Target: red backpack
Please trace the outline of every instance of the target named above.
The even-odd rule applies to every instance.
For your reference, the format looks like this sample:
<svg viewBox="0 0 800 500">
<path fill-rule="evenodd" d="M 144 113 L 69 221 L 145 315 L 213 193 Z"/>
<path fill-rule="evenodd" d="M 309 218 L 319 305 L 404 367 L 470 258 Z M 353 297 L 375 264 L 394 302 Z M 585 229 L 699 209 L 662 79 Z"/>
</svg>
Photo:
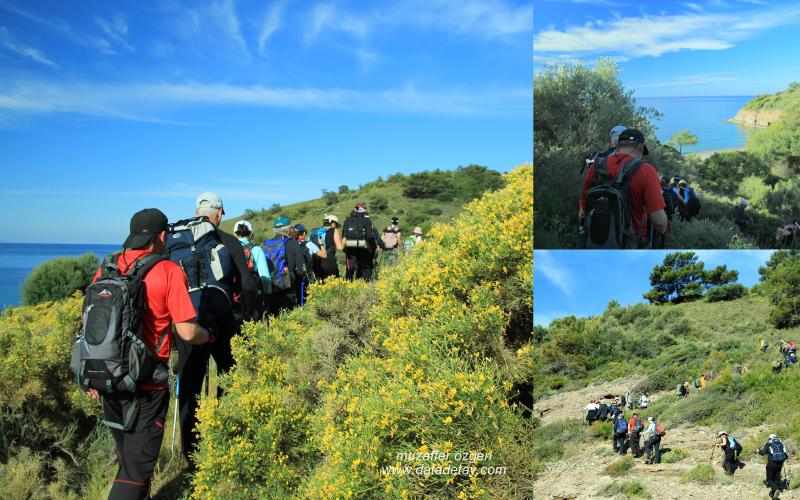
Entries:
<svg viewBox="0 0 800 500">
<path fill-rule="evenodd" d="M 660 437 L 664 436 L 666 433 L 664 424 L 660 423 L 656 423 L 655 432 L 656 430 L 656 435 Z"/>
</svg>

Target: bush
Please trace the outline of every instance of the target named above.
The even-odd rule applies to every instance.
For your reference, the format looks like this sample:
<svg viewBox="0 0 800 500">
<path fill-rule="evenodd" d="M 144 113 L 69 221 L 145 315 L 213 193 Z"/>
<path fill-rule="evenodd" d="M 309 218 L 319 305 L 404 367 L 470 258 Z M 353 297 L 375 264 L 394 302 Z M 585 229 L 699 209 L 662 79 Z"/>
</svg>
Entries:
<svg viewBox="0 0 800 500">
<path fill-rule="evenodd" d="M 687 483 L 691 482 L 705 485 L 709 485 L 714 482 L 715 474 L 713 467 L 709 464 L 699 464 L 682 476 L 681 483 Z"/>
<path fill-rule="evenodd" d="M 452 194 L 452 176 L 448 173 L 442 171 L 438 170 L 415 173 L 410 175 L 406 179 L 406 185 L 403 191 L 404 195 L 410 198 L 433 198 L 440 194 L 448 192 Z"/>
<path fill-rule="evenodd" d="M 613 477 L 618 477 L 623 475 L 632 468 L 635 464 L 635 459 L 630 456 L 626 456 L 609 464 L 603 469 L 603 474 Z"/>
<path fill-rule="evenodd" d="M 702 167 L 702 175 L 710 187 L 724 193 L 735 193 L 742 179 L 751 176 L 763 179 L 769 174 L 769 167 L 760 158 L 746 151 L 717 152 L 705 160 Z"/>
<path fill-rule="evenodd" d="M 743 297 L 748 294 L 748 289 L 744 286 L 737 283 L 711 288 L 706 294 L 707 302 L 715 302 L 735 300 Z"/>
<path fill-rule="evenodd" d="M 788 257 L 779 262 L 773 273 L 769 273 L 766 283 L 773 308 L 770 314 L 770 320 L 776 328 L 785 328 L 800 325 L 800 257 Z"/>
<path fill-rule="evenodd" d="M 339 196 L 334 192 L 323 189 L 322 192 L 322 199 L 326 206 L 330 206 L 339 203 Z"/>
<path fill-rule="evenodd" d="M 280 316 L 269 326 L 248 324 L 241 340 L 233 343 L 236 368 L 221 381 L 227 392 L 221 399 L 201 402 L 199 429 L 201 438 L 193 494 L 208 498 L 295 496 L 307 498 L 343 498 L 351 495 L 456 497 L 461 496 L 498 496 L 532 480 L 535 466 L 529 441 L 533 426 L 516 403 L 517 389 L 532 377 L 533 366 L 530 343 L 532 268 L 532 168 L 523 167 L 506 176 L 506 187 L 468 205 L 452 225 L 436 225 L 419 251 L 384 273 L 374 286 L 375 304 L 360 304 L 358 327 L 347 326 L 349 313 L 334 306 L 369 293 L 367 284 L 335 280 L 312 286 L 308 306 Z M 456 479 L 382 473 L 389 466 L 438 465 L 432 461 L 398 460 L 397 453 L 427 453 L 435 450 L 491 452 L 480 464 L 507 466 L 507 474 Z M 509 301 L 504 289 L 525 290 L 522 299 Z M 527 336 L 519 336 L 512 325 L 528 324 Z M 332 324 L 334 315 L 343 323 Z"/>
<path fill-rule="evenodd" d="M 68 297 L 78 290 L 83 290 L 89 285 L 94 274 L 99 266 L 99 259 L 94 254 L 89 253 L 74 258 L 62 257 L 52 259 L 36 267 L 26 280 L 22 290 L 22 305 L 33 305 L 48 301 L 55 301 Z"/>
<path fill-rule="evenodd" d="M 679 448 L 671 448 L 662 452 L 662 462 L 671 464 L 672 463 L 676 463 L 681 461 L 688 457 L 688 453 L 684 450 Z"/>
<path fill-rule="evenodd" d="M 606 484 L 598 490 L 597 495 L 607 497 L 613 497 L 621 494 L 626 497 L 637 498 L 651 498 L 651 496 L 643 485 L 638 481 L 621 482 L 619 481 L 613 481 Z"/>
</svg>

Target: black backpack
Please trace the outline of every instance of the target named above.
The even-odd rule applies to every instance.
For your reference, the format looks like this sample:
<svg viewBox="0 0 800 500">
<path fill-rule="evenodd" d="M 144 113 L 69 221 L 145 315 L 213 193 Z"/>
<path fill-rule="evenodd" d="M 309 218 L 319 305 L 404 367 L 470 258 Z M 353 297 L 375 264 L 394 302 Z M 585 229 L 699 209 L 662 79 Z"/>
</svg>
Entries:
<svg viewBox="0 0 800 500">
<path fill-rule="evenodd" d="M 680 203 L 679 203 L 677 195 L 672 188 L 668 186 L 669 187 L 662 187 L 662 196 L 664 200 L 665 204 L 665 212 L 670 220 L 675 214 L 679 212 Z"/>
<path fill-rule="evenodd" d="M 595 162 L 593 184 L 586 194 L 585 211 L 586 215 L 584 248 L 602 248 L 606 249 L 627 248 L 633 248 L 638 245 L 639 233 L 636 228 L 632 228 L 630 181 L 633 175 L 643 163 L 640 159 L 632 159 L 622 166 L 616 178 L 612 179 L 607 168 L 607 156 Z"/>
<path fill-rule="evenodd" d="M 307 279 L 309 283 L 314 283 L 316 280 L 314 269 L 314 258 L 319 256 L 311 255 L 308 245 L 309 241 L 305 239 L 300 245 L 303 257 L 302 269 L 298 269 L 301 275 L 304 275 Z M 311 242 L 315 244 L 317 242 Z"/>
<path fill-rule="evenodd" d="M 375 231 L 369 216 L 365 213 L 354 213 L 347 218 L 343 226 L 342 236 L 347 240 L 346 245 L 347 248 L 374 248 L 374 235 Z"/>
<path fill-rule="evenodd" d="M 775 462 L 780 462 L 781 463 L 787 460 L 788 456 L 785 450 L 784 446 L 781 441 L 777 439 L 773 439 L 768 442 L 767 447 L 768 455 L 770 461 Z"/>
<path fill-rule="evenodd" d="M 86 288 L 82 312 L 82 328 L 73 346 L 70 367 L 75 374 L 77 383 L 84 389 L 95 389 L 103 395 L 125 391 L 136 393 L 138 383 L 166 384 L 169 371 L 156 355 L 169 333 L 159 338 L 153 353 L 148 349 L 142 337 L 140 320 L 141 314 L 146 308 L 143 279 L 150 269 L 164 258 L 159 255 L 147 254 L 135 261 L 126 274 L 122 274 L 117 265 L 118 252 L 103 259 L 100 278 Z M 102 421 L 108 426 L 125 431 L 130 429 L 136 414 L 135 397 L 122 422 Z"/>
</svg>

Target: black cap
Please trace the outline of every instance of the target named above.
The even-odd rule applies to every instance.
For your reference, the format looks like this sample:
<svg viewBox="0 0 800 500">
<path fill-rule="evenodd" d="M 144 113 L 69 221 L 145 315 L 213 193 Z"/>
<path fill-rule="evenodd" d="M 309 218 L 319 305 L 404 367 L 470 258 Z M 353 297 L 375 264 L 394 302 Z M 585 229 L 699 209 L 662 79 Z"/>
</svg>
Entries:
<svg viewBox="0 0 800 500">
<path fill-rule="evenodd" d="M 661 180 L 662 184 L 668 184 L 670 183 L 670 179 L 669 176 L 665 176 L 667 175 L 663 176 L 662 175 Z"/>
<path fill-rule="evenodd" d="M 161 211 L 155 208 L 148 208 L 135 213 L 131 219 L 130 224 L 130 233 L 123 245 L 124 248 L 133 249 L 137 249 L 145 247 L 152 241 L 153 237 L 166 230 L 168 226 L 168 219 Z"/>
<path fill-rule="evenodd" d="M 648 156 L 649 152 L 645 142 L 644 135 L 639 130 L 635 129 L 625 129 L 619 136 L 618 142 L 633 142 L 640 143 L 644 145 L 643 154 Z"/>
</svg>

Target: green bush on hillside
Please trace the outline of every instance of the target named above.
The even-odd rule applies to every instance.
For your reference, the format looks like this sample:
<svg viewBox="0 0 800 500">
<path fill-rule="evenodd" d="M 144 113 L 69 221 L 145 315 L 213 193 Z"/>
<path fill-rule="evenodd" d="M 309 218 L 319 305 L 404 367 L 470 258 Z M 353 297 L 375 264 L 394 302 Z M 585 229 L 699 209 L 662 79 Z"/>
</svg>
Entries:
<svg viewBox="0 0 800 500">
<path fill-rule="evenodd" d="M 770 314 L 770 319 L 776 328 L 785 328 L 800 325 L 800 258 L 794 253 L 781 253 L 772 256 L 778 263 L 775 267 L 773 272 L 765 271 L 767 277 L 765 281 L 773 308 Z"/>
<path fill-rule="evenodd" d="M 705 485 L 709 485 L 713 483 L 715 478 L 715 473 L 713 467 L 709 464 L 698 464 L 681 478 L 681 482 L 686 483 L 691 482 Z"/>
<path fill-rule="evenodd" d="M 737 283 L 733 284 L 728 284 L 710 289 L 706 294 L 706 298 L 708 302 L 714 302 L 735 300 L 744 296 L 748 293 L 748 289 L 740 284 Z"/>
<path fill-rule="evenodd" d="M 767 128 L 754 131 L 748 138 L 747 149 L 757 156 L 768 165 L 778 166 L 786 169 L 791 173 L 797 173 L 800 168 L 800 111 L 797 106 L 784 108 L 779 120 Z"/>
<path fill-rule="evenodd" d="M 635 459 L 631 456 L 626 456 L 607 465 L 603 470 L 603 474 L 613 477 L 618 477 L 623 475 L 635 466 Z"/>
<path fill-rule="evenodd" d="M 724 193 L 735 193 L 744 178 L 753 176 L 763 180 L 769 173 L 769 167 L 757 156 L 746 151 L 731 151 L 729 152 L 715 153 L 704 161 L 701 172 L 704 181 L 703 185 Z"/>
<path fill-rule="evenodd" d="M 630 481 L 624 482 L 616 481 L 612 481 L 607 483 L 598 490 L 597 495 L 607 497 L 614 497 L 621 494 L 628 498 L 652 498 L 640 481 Z"/>
<path fill-rule="evenodd" d="M 99 260 L 94 254 L 88 253 L 78 257 L 61 257 L 52 259 L 36 267 L 28 277 L 25 282 L 22 289 L 22 305 L 33 305 L 48 301 L 54 301 L 68 297 L 76 291 L 86 289 L 99 265 Z"/>
</svg>

